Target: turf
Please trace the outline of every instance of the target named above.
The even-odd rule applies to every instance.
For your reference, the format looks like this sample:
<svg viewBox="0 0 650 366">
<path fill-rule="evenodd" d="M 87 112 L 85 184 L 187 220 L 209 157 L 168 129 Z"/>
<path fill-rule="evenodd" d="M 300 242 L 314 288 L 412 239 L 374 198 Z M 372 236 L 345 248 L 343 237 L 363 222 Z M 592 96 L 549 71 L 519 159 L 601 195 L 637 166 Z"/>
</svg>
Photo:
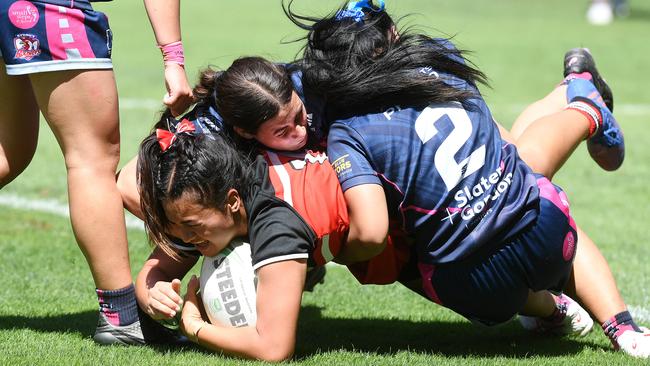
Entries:
<svg viewBox="0 0 650 366">
<path fill-rule="evenodd" d="M 625 299 L 643 322 L 649 325 L 650 246 L 647 242 L 650 190 L 647 183 L 650 178 L 647 119 L 650 114 L 647 35 L 650 24 L 650 3 L 631 1 L 631 16 L 606 27 L 589 26 L 583 18 L 587 0 L 572 2 L 556 0 L 444 1 L 388 0 L 388 9 L 397 16 L 413 14 L 400 22 L 434 35 L 452 35 L 459 47 L 473 51 L 469 58 L 490 77 L 491 87 L 482 89 L 496 119 L 508 126 L 525 105 L 547 93 L 561 78 L 562 54 L 574 46 L 590 46 L 601 70 L 614 89 L 617 116 L 625 128 L 627 152 L 625 165 L 616 173 L 604 173 L 589 159 L 585 149 L 580 147 L 555 180 L 569 193 L 574 218 L 597 243 L 609 261 Z M 342 267 L 330 267 L 325 284 L 304 295 L 295 363 L 307 365 L 532 364 L 644 364 L 612 351 L 608 341 L 598 329 L 583 339 L 557 339 L 529 335 L 513 323 L 493 328 L 478 327 L 398 286 L 359 286 Z M 5 206 L 0 212 L 0 279 L 0 364 L 14 365 L 89 364 L 243 364 L 238 361 L 198 349 L 98 347 L 91 340 L 97 309 L 91 276 L 76 245 L 67 218 L 42 212 Z M 208 65 L 224 67 L 240 55 L 261 55 L 278 61 L 293 59 L 301 43 L 282 44 L 303 35 L 282 14 L 279 1 L 249 0 L 226 2 L 191 0 L 183 2 L 183 25 L 188 73 L 193 80 L 200 69 Z M 115 38 L 113 59 L 120 93 L 123 164 L 136 153 L 137 146 L 158 115 L 164 90 L 160 57 L 140 1 L 122 1 L 96 5 L 109 15 Z M 38 150 L 29 169 L 0 192 L 0 198 L 10 195 L 66 203 L 65 171 L 59 149 L 45 122 L 42 126 Z M 134 273 L 140 268 L 150 249 L 141 230 L 129 230 L 131 260 Z M 341 2 L 296 0 L 296 10 L 323 15 Z"/>
</svg>

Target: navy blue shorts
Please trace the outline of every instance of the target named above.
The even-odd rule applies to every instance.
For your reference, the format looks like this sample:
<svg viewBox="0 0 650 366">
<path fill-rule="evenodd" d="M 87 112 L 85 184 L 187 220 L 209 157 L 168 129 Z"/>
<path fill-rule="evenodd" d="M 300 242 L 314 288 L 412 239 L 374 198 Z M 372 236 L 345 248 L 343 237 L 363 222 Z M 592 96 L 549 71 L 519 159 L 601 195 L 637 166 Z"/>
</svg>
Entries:
<svg viewBox="0 0 650 366">
<path fill-rule="evenodd" d="M 461 261 L 433 266 L 419 263 L 425 291 L 430 299 L 476 322 L 492 325 L 507 321 L 520 311 L 526 302 L 529 290 L 538 291 L 542 290 L 561 291 L 569 278 L 577 243 L 577 234 L 575 224 L 569 213 L 569 204 L 564 192 L 544 177 L 539 176 L 538 181 L 540 192 L 539 214 L 535 222 L 514 238 L 477 252 Z"/>
<path fill-rule="evenodd" d="M 18 75 L 50 71 L 89 69 L 112 69 L 111 57 L 112 37 L 107 18 L 103 13 L 94 11 L 87 0 L 61 2 L 69 5 L 56 5 L 49 1 L 3 0 L 0 4 L 0 56 L 4 59 L 8 75 Z"/>
</svg>

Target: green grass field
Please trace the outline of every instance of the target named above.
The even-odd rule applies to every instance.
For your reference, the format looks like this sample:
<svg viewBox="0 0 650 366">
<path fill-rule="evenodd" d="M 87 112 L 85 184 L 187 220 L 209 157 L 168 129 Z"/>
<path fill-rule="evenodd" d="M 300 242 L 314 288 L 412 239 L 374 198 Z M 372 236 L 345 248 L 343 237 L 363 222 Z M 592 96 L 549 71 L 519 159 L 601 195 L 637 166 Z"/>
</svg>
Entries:
<svg viewBox="0 0 650 366">
<path fill-rule="evenodd" d="M 490 77 L 492 88 L 482 90 L 497 120 L 507 126 L 527 104 L 547 93 L 562 77 L 562 57 L 567 48 L 589 46 L 615 93 L 616 114 L 626 133 L 627 158 L 623 167 L 615 173 L 602 172 L 589 158 L 585 148 L 581 146 L 555 179 L 569 194 L 575 219 L 593 238 L 608 259 L 626 301 L 641 322 L 650 326 L 650 245 L 647 240 L 650 211 L 650 153 L 648 119 L 650 115 L 649 60 L 650 2 L 631 0 L 631 16 L 606 27 L 592 27 L 583 19 L 587 1 L 479 0 L 388 0 L 388 9 L 396 16 L 414 14 L 402 21 L 433 35 L 454 35 L 459 47 L 474 51 L 469 58 Z M 238 365 L 243 363 L 198 349 L 99 347 L 90 340 L 96 323 L 97 304 L 92 279 L 81 252 L 77 249 L 67 217 L 59 212 L 66 204 L 65 170 L 58 146 L 43 122 L 36 158 L 24 174 L 0 192 L 0 280 L 0 365 L 110 365 L 225 364 Z M 359 286 L 343 267 L 330 267 L 325 284 L 304 295 L 295 360 L 300 365 L 340 365 L 573 364 L 645 364 L 612 351 L 608 340 L 597 327 L 584 339 L 563 339 L 534 336 L 523 331 L 516 322 L 493 328 L 476 327 L 450 311 L 434 305 L 398 286 Z M 282 44 L 303 34 L 283 16 L 279 1 L 259 0 L 219 1 L 187 0 L 183 1 L 183 25 L 188 74 L 193 80 L 201 68 L 212 64 L 223 68 L 240 55 L 261 55 L 278 61 L 292 59 L 299 50 L 300 43 Z M 135 154 L 138 145 L 157 117 L 164 89 L 161 60 L 140 1 L 118 1 L 96 6 L 109 15 L 115 37 L 114 60 L 120 95 L 123 164 Z M 134 275 L 139 270 L 150 249 L 142 230 L 129 230 L 131 260 Z M 296 8 L 322 15 L 341 2 L 296 0 Z"/>
</svg>

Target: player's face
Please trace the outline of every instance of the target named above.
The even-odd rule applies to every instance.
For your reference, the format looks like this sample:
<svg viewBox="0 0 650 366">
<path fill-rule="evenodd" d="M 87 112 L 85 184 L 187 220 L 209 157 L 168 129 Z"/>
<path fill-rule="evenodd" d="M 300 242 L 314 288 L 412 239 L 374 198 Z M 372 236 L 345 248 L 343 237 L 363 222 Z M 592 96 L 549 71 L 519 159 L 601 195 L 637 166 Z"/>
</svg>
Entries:
<svg viewBox="0 0 650 366">
<path fill-rule="evenodd" d="M 168 233 L 180 239 L 189 244 L 194 245 L 199 252 L 205 256 L 213 256 L 217 254 L 227 246 L 233 238 L 245 234 L 245 228 L 243 234 L 241 226 L 236 225 L 231 210 L 225 208 L 223 211 L 213 208 L 204 206 L 196 202 L 191 195 L 183 195 L 178 199 L 166 202 L 163 205 L 165 213 L 169 222 Z"/>
<path fill-rule="evenodd" d="M 291 101 L 282 107 L 276 116 L 262 123 L 254 137 L 257 141 L 270 148 L 283 151 L 294 151 L 303 148 L 307 142 L 307 116 L 305 108 L 301 100 L 295 92 L 293 91 Z"/>
</svg>

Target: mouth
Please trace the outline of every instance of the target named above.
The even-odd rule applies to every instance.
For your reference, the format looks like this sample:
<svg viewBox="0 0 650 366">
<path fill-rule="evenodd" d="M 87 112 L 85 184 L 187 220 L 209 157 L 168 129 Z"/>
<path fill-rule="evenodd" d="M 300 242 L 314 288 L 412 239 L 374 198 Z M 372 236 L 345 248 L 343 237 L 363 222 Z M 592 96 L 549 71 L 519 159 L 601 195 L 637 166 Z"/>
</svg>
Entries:
<svg viewBox="0 0 650 366">
<path fill-rule="evenodd" d="M 202 241 L 204 242 L 192 243 L 196 248 L 200 250 L 208 248 L 209 244 L 210 244 L 209 241 Z"/>
</svg>

